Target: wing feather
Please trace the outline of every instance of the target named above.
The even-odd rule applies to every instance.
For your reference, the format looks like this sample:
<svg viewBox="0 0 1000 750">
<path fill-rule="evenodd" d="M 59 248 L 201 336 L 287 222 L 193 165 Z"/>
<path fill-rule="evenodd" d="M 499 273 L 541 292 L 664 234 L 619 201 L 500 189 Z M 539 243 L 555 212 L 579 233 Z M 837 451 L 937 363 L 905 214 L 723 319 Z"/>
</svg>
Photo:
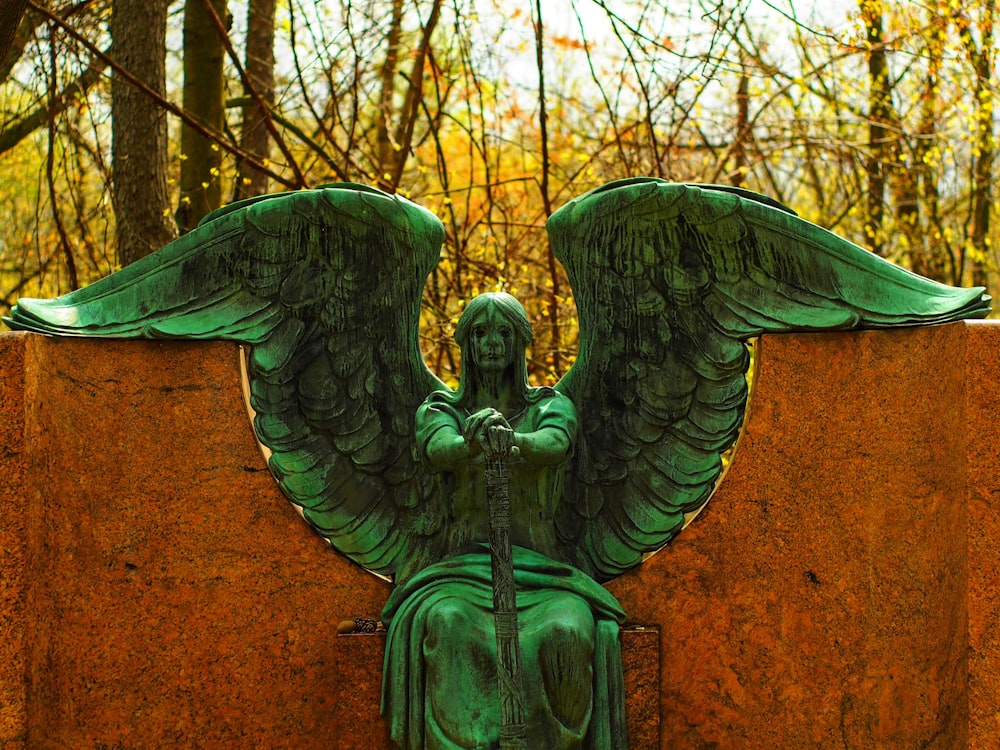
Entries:
<svg viewBox="0 0 1000 750">
<path fill-rule="evenodd" d="M 419 351 L 417 329 L 422 288 L 440 253 L 444 229 L 434 215 L 398 197 L 350 184 L 242 201 L 208 215 L 197 228 L 164 249 L 91 286 L 55 300 L 21 300 L 12 312 L 11 327 L 63 335 L 81 336 L 228 339 L 253 345 L 247 361 L 257 437 L 272 450 L 268 464 L 288 498 L 300 507 L 306 520 L 336 548 L 375 572 L 403 577 L 440 552 L 433 536 L 440 530 L 440 487 L 418 466 L 413 453 L 413 414 L 429 392 L 444 387 L 428 370 Z"/>
<path fill-rule="evenodd" d="M 665 545 L 684 525 L 686 515 L 705 504 L 722 470 L 721 456 L 737 439 L 748 395 L 745 374 L 749 361 L 745 340 L 765 332 L 897 326 L 942 322 L 986 314 L 990 303 L 982 288 L 954 289 L 923 278 L 888 263 L 761 196 L 738 189 L 672 184 L 650 178 L 616 182 L 584 195 L 553 214 L 547 225 L 553 249 L 568 271 L 580 318 L 580 350 L 576 363 L 556 387 L 574 400 L 581 415 L 581 435 L 565 498 L 556 515 L 559 538 L 579 553 L 575 563 L 599 580 L 613 577 L 641 562 L 643 556 Z"/>
</svg>

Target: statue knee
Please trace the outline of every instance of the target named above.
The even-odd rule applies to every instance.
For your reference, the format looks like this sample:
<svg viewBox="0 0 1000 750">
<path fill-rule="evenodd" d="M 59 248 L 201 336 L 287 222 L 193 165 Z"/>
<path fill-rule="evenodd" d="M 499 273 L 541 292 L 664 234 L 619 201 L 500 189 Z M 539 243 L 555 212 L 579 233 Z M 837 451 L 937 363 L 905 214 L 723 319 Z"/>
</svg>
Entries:
<svg viewBox="0 0 1000 750">
<path fill-rule="evenodd" d="M 450 597 L 436 602 L 431 606 L 427 615 L 427 629 L 430 634 L 441 636 L 447 636 L 452 634 L 467 636 L 475 621 L 476 611 L 474 607 L 464 600 L 454 597 Z"/>
<path fill-rule="evenodd" d="M 564 594 L 555 597 L 547 603 L 544 621 L 546 625 L 545 640 L 555 646 L 561 643 L 588 644 L 592 647 L 595 640 L 596 627 L 593 614 L 588 604 L 575 596 Z"/>
</svg>

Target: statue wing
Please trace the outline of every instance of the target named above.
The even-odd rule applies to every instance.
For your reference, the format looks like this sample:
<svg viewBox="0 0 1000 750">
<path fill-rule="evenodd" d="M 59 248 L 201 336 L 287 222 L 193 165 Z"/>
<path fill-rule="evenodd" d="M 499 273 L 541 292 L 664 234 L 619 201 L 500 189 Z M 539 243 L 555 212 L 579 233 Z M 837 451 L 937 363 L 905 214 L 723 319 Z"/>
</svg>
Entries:
<svg viewBox="0 0 1000 750">
<path fill-rule="evenodd" d="M 403 576 L 436 555 L 435 541 L 440 524 L 436 481 L 421 469 L 414 452 L 414 414 L 428 393 L 445 387 L 425 366 L 418 344 L 419 309 L 424 282 L 439 257 L 444 228 L 433 214 L 403 199 L 356 185 L 347 184 L 246 200 L 217 210 L 195 229 L 154 254 L 90 286 L 54 300 L 20 300 L 7 323 L 15 328 L 59 335 L 232 340 L 252 345 L 248 366 L 256 435 L 272 452 L 268 464 L 286 495 L 298 506 L 307 522 L 348 557 L 379 574 Z"/>
<path fill-rule="evenodd" d="M 807 221 L 772 200 L 738 189 L 673 184 L 651 179 L 615 182 L 586 194 L 552 214 L 547 226 L 554 252 L 567 269 L 579 312 L 580 342 L 578 360 L 556 387 L 574 399 L 582 419 L 575 461 L 557 517 L 558 536 L 577 554 L 576 565 L 600 580 L 609 579 L 640 563 L 644 554 L 660 549 L 684 527 L 685 515 L 704 506 L 722 470 L 721 455 L 736 442 L 747 400 L 745 373 L 750 359 L 744 340 L 766 332 L 836 330 L 936 323 L 986 315 L 990 303 L 983 289 L 951 288 L 910 273 Z"/>
</svg>

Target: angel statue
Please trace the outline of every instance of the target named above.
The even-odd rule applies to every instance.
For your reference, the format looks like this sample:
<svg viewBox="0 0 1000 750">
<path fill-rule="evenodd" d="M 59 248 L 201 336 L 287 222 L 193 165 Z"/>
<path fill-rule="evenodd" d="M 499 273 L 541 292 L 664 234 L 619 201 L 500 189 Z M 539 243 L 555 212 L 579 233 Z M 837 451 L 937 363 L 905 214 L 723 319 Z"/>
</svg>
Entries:
<svg viewBox="0 0 1000 750">
<path fill-rule="evenodd" d="M 604 750 L 626 748 L 619 628 L 627 614 L 601 583 L 630 570 L 679 534 L 687 515 L 705 505 L 741 425 L 747 398 L 748 338 L 767 332 L 837 330 L 939 323 L 987 314 L 990 302 L 983 290 L 947 287 L 901 269 L 808 222 L 776 202 L 744 190 L 641 178 L 614 182 L 584 194 L 553 214 L 546 225 L 554 252 L 567 269 L 579 315 L 579 353 L 572 367 L 553 388 L 530 386 L 525 363 L 532 330 L 522 305 L 505 293 L 481 295 L 468 302 L 455 330 L 463 371 L 454 391 L 428 370 L 418 346 L 422 286 L 438 260 L 445 230 L 434 214 L 398 196 L 350 183 L 244 200 L 209 214 L 197 228 L 156 253 L 90 286 L 53 300 L 23 299 L 12 311 L 10 327 L 56 335 L 234 340 L 249 345 L 248 372 L 256 435 L 270 450 L 269 469 L 308 523 L 346 557 L 395 583 L 382 617 L 388 628 L 382 707 L 393 741 L 403 750 L 513 747 Z"/>
</svg>

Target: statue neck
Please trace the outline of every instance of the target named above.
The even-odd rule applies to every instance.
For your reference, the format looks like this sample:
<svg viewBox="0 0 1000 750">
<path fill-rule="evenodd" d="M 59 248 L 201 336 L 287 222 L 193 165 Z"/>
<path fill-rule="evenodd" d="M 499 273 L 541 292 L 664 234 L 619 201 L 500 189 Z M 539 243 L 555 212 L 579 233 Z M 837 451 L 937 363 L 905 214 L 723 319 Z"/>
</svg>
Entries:
<svg viewBox="0 0 1000 750">
<path fill-rule="evenodd" d="M 468 403 L 468 408 L 473 411 L 489 407 L 496 409 L 506 416 L 511 417 L 523 410 L 525 403 L 524 395 L 517 392 L 512 383 L 509 371 L 501 373 L 489 373 L 477 372 L 474 377 L 474 386 L 469 394 Z"/>
</svg>

